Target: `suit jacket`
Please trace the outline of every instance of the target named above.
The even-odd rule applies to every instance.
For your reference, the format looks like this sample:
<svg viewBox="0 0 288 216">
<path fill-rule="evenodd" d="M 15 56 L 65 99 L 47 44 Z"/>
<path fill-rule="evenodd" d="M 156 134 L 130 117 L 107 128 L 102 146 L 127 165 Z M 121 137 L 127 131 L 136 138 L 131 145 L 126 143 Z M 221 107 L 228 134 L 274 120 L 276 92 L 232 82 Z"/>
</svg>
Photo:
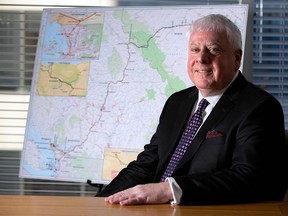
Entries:
<svg viewBox="0 0 288 216">
<path fill-rule="evenodd" d="M 172 176 L 182 189 L 183 193 L 181 204 L 208 204 L 239 202 L 250 202 L 264 200 L 277 200 L 282 199 L 288 182 L 287 177 L 288 172 L 286 159 L 288 155 L 284 141 L 285 135 L 283 110 L 279 102 L 269 94 L 250 83 L 240 73 L 222 96 L 198 132 Z M 107 196 L 127 188 L 140 184 L 159 182 L 177 145 L 198 96 L 198 91 L 196 87 L 192 87 L 171 95 L 167 101 L 162 111 L 157 129 L 149 144 L 145 145 L 144 150 L 138 157 L 119 173 L 117 177 L 99 193 L 95 196 Z"/>
</svg>

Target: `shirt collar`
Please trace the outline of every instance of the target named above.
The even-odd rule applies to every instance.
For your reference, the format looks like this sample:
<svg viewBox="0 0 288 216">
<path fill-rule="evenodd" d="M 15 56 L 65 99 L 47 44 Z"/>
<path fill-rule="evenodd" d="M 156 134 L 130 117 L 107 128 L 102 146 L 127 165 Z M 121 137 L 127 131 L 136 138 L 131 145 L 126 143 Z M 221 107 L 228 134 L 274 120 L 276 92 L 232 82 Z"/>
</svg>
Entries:
<svg viewBox="0 0 288 216">
<path fill-rule="evenodd" d="M 226 87 L 221 90 L 216 94 L 212 96 L 203 97 L 200 91 L 198 91 L 198 95 L 197 108 L 199 104 L 201 100 L 201 99 L 205 98 L 209 103 L 210 106 L 211 104 L 213 108 L 217 103 L 221 97 L 227 89 L 233 82 L 235 80 L 239 73 L 239 71 L 237 71 L 234 76 L 232 80 Z"/>
</svg>

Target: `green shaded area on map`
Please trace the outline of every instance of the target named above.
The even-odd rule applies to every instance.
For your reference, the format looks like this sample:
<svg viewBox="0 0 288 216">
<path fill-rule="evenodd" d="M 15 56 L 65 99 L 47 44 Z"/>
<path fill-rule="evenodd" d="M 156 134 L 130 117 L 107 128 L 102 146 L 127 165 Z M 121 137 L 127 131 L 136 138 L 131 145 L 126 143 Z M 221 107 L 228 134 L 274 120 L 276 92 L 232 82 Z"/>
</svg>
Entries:
<svg viewBox="0 0 288 216">
<path fill-rule="evenodd" d="M 175 92 L 184 89 L 187 85 L 177 76 L 170 75 L 167 71 L 164 66 L 165 55 L 157 45 L 155 40 L 144 23 L 139 22 L 136 20 L 131 19 L 126 11 L 120 10 L 122 11 L 115 11 L 114 16 L 119 18 L 124 24 L 123 28 L 125 32 L 130 32 L 130 44 L 134 44 L 137 47 L 142 50 L 144 60 L 149 62 L 151 68 L 157 70 L 163 81 L 167 81 L 167 84 L 165 88 L 165 95 L 168 97 Z"/>
<path fill-rule="evenodd" d="M 117 75 L 121 70 L 122 66 L 122 62 L 121 55 L 117 50 L 118 49 L 113 48 L 113 50 L 111 56 L 108 57 L 108 66 L 110 74 L 113 76 Z"/>
</svg>

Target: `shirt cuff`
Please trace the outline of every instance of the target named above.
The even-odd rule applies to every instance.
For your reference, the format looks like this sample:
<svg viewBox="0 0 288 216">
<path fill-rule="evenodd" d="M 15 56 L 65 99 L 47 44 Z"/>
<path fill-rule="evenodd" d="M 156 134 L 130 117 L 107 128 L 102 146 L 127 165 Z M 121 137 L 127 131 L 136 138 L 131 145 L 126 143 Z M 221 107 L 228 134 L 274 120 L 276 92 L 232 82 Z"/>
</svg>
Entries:
<svg viewBox="0 0 288 216">
<path fill-rule="evenodd" d="M 173 200 L 170 201 L 170 204 L 175 205 L 176 205 L 180 204 L 181 198 L 183 193 L 182 190 L 173 177 L 169 177 L 165 179 L 166 182 L 167 180 L 170 186 L 171 192 L 172 190 Z"/>
</svg>

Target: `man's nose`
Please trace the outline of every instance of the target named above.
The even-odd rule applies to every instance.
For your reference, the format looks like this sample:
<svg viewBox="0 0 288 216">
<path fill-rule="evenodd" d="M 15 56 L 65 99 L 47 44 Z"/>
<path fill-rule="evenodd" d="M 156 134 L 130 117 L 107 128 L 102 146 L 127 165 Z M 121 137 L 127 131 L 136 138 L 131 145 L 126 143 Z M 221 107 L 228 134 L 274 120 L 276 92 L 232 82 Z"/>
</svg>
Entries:
<svg viewBox="0 0 288 216">
<path fill-rule="evenodd" d="M 198 63 L 200 63 L 205 64 L 210 62 L 210 55 L 211 55 L 209 51 L 204 49 L 205 50 L 200 50 L 202 51 L 198 52 L 198 55 L 196 59 Z"/>
</svg>

